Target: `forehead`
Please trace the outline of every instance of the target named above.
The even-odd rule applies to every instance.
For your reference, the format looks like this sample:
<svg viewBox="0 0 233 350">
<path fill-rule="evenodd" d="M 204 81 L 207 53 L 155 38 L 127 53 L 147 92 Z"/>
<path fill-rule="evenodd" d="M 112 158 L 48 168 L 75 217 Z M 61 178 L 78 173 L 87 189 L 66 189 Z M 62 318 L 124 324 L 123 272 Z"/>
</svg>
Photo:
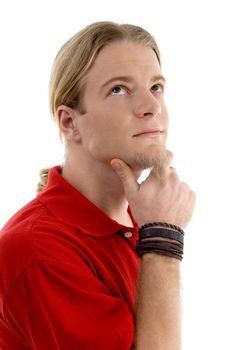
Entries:
<svg viewBox="0 0 233 350">
<path fill-rule="evenodd" d="M 116 42 L 105 47 L 101 50 L 87 76 L 87 83 L 91 81 L 94 83 L 101 84 L 105 80 L 117 75 L 126 75 L 135 76 L 135 78 L 140 75 L 142 76 L 157 75 L 161 74 L 161 69 L 156 55 L 152 48 L 130 42 Z"/>
</svg>

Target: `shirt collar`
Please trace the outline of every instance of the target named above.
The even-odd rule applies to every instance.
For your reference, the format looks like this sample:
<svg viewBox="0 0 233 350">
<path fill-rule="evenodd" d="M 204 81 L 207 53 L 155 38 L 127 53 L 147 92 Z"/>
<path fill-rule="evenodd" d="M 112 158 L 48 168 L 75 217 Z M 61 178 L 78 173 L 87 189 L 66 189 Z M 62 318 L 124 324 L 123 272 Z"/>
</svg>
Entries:
<svg viewBox="0 0 233 350">
<path fill-rule="evenodd" d="M 37 198 L 55 217 L 74 225 L 81 229 L 83 232 L 95 236 L 105 236 L 121 231 L 122 233 L 130 231 L 135 234 L 138 228 L 138 227 L 131 214 L 129 208 L 128 210 L 134 224 L 134 228 L 122 225 L 109 217 L 63 178 L 60 173 L 61 171 L 61 166 L 57 166 L 50 169 L 48 176 L 48 182 L 46 188 L 38 194 Z"/>
</svg>

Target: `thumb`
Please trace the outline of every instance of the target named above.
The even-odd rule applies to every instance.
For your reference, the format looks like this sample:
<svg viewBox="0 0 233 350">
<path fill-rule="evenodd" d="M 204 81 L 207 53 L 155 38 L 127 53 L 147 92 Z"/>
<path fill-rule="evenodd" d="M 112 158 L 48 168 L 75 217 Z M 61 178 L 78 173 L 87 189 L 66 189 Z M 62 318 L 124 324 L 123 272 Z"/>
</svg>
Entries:
<svg viewBox="0 0 233 350">
<path fill-rule="evenodd" d="M 126 163 L 119 159 L 112 159 L 110 163 L 113 169 L 117 174 L 121 180 L 124 190 L 126 196 L 128 200 L 134 195 L 134 193 L 138 191 L 139 187 L 139 185 L 135 178 L 135 177 L 131 169 Z"/>
</svg>

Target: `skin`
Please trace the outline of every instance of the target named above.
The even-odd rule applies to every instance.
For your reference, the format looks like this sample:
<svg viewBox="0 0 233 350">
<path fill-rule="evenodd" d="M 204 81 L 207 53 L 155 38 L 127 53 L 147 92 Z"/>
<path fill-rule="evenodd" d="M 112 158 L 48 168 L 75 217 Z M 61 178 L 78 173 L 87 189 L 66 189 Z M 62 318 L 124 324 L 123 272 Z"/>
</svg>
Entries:
<svg viewBox="0 0 233 350">
<path fill-rule="evenodd" d="M 135 345 L 134 350 L 181 350 L 182 344 L 182 303 L 181 288 L 180 261 L 174 258 L 147 253 L 141 257 L 136 299 L 135 318 L 135 336 L 134 343 Z M 176 172 L 170 165 L 172 158 L 172 154 L 168 152 L 168 156 L 164 165 L 164 182 L 160 181 L 154 171 L 140 186 L 137 182 L 131 169 L 125 163 L 118 159 L 112 160 L 112 165 L 121 179 L 124 189 L 127 198 L 134 216 L 139 224 L 150 222 L 160 221 L 175 224 L 183 228 L 186 227 L 191 218 L 195 201 L 195 195 L 185 183 L 181 183 Z"/>
<path fill-rule="evenodd" d="M 66 141 L 66 151 L 62 174 L 68 181 L 108 215 L 115 220 L 128 226 L 133 225 L 127 211 L 128 203 L 134 217 L 140 226 L 147 222 L 162 221 L 177 225 L 185 229 L 191 219 L 195 201 L 195 195 L 185 183 L 181 182 L 175 170 L 171 168 L 172 154 L 166 150 L 166 144 L 168 124 L 168 115 L 164 100 L 164 80 L 161 74 L 161 68 L 152 49 L 134 43 L 118 42 L 107 46 L 100 52 L 86 79 L 84 98 L 85 113 L 81 114 L 77 111 L 63 105 L 58 108 L 57 113 L 60 129 Z M 135 316 L 135 350 L 181 350 L 181 304 L 180 263 L 177 259 L 146 253 L 141 259 L 138 281 Z M 139 186 L 137 179 L 143 169 L 153 167 L 149 177 Z M 117 76 L 125 77 L 104 85 L 108 80 Z M 162 131 L 155 133 L 144 133 L 152 129 Z"/>
<path fill-rule="evenodd" d="M 164 89 L 165 83 L 157 57 L 151 48 L 128 42 L 118 42 L 105 47 L 98 56 L 94 65 L 86 77 L 84 99 L 85 113 L 81 114 L 66 106 L 60 106 L 57 111 L 60 129 L 66 141 L 66 152 L 62 175 L 75 187 L 79 189 L 88 198 L 112 218 L 124 224 L 131 225 L 126 209 L 128 205 L 121 182 L 109 163 L 114 158 L 121 159 L 130 166 L 137 179 L 142 170 L 163 161 L 166 154 L 165 149 L 168 125 L 168 115 L 164 100 Z M 139 133 L 150 129 L 160 129 L 161 133 L 138 136 L 133 136 Z M 115 77 L 124 77 L 130 80 L 117 79 L 107 84 L 108 80 Z M 95 192 L 91 190 L 95 187 Z"/>
<path fill-rule="evenodd" d="M 168 123 L 168 119 L 166 107 L 164 102 L 163 93 L 165 83 L 160 77 L 162 76 L 160 67 L 155 54 L 152 49 L 129 43 L 116 43 L 104 49 L 97 58 L 94 66 L 89 73 L 86 80 L 86 91 L 84 101 L 87 111 L 79 123 L 83 144 L 91 155 L 95 159 L 108 164 L 113 157 L 121 158 L 130 165 L 134 170 L 142 170 L 144 167 L 137 163 L 137 154 L 143 155 L 147 164 L 152 166 L 158 156 L 158 152 L 160 148 L 164 149 L 166 139 Z M 164 134 L 157 137 L 138 137 L 132 136 L 144 130 L 158 128 L 163 130 Z M 117 79 L 110 83 L 106 84 L 109 79 L 118 76 L 126 77 L 130 81 L 124 81 L 124 79 Z"/>
</svg>

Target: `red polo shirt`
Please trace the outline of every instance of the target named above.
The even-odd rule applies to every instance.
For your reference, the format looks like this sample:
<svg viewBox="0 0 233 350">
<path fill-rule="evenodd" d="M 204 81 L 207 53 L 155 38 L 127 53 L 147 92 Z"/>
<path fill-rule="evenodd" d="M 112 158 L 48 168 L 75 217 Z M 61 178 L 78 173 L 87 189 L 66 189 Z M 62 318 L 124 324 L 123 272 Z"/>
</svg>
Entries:
<svg viewBox="0 0 233 350">
<path fill-rule="evenodd" d="M 60 167 L 55 167 L 50 171 L 47 187 L 36 198 L 14 215 L 1 231 L 0 250 L 0 350 L 24 350 L 28 349 L 45 350 L 114 350 L 129 350 L 132 346 L 134 335 L 134 301 L 138 262 L 135 250 L 137 231 L 135 222 L 135 228 L 126 227 L 111 219 L 67 182 L 59 173 Z"/>
</svg>

